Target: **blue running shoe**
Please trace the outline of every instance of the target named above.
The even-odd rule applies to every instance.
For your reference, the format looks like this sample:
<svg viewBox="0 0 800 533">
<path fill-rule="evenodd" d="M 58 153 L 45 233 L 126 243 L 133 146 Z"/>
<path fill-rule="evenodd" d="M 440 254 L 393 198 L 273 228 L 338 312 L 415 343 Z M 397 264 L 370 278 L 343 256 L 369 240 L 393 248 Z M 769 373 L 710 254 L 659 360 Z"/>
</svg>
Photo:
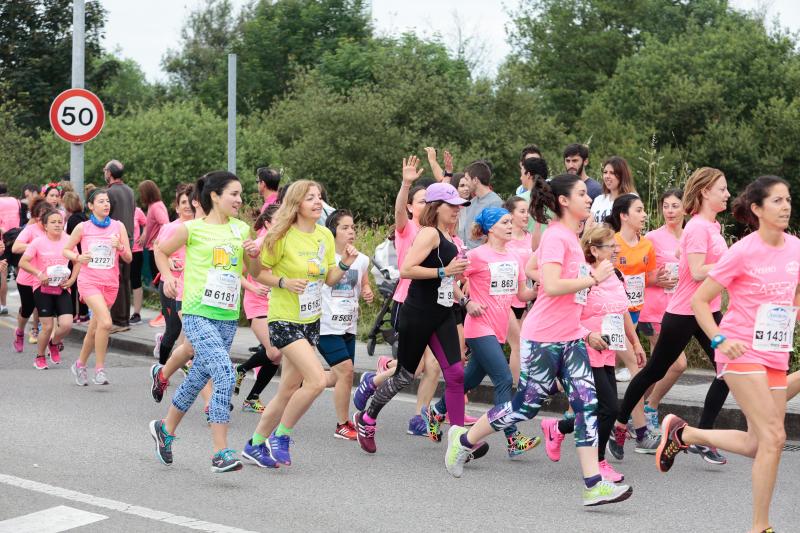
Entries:
<svg viewBox="0 0 800 533">
<path fill-rule="evenodd" d="M 277 463 L 283 464 L 288 466 L 291 465 L 291 461 L 289 449 L 291 440 L 288 435 L 278 436 L 277 437 L 274 432 L 268 437 L 269 448 L 272 456 Z"/>
<path fill-rule="evenodd" d="M 368 401 L 372 396 L 376 389 L 374 382 L 375 372 L 365 372 L 361 377 L 360 382 L 353 395 L 353 400 L 356 410 L 360 411 L 364 411 Z"/>
<path fill-rule="evenodd" d="M 438 415 L 430 406 L 426 406 L 421 409 L 420 415 L 425 426 L 427 436 L 434 442 L 440 442 L 442 438 L 442 432 L 440 428 L 441 424 L 444 420 L 444 415 Z"/>
<path fill-rule="evenodd" d="M 252 444 L 252 440 L 248 440 L 242 453 L 243 457 L 258 466 L 264 468 L 278 468 L 278 465 L 271 455 L 270 452 L 265 443 L 255 446 Z"/>
<path fill-rule="evenodd" d="M 236 456 L 234 450 L 226 448 L 226 449 L 221 450 L 212 456 L 212 472 L 217 473 L 222 473 L 241 470 L 243 466 L 240 460 Z"/>
<path fill-rule="evenodd" d="M 420 415 L 416 415 L 410 419 L 407 432 L 410 435 L 425 437 L 428 437 L 428 431 L 427 426 L 424 421 Z"/>
</svg>

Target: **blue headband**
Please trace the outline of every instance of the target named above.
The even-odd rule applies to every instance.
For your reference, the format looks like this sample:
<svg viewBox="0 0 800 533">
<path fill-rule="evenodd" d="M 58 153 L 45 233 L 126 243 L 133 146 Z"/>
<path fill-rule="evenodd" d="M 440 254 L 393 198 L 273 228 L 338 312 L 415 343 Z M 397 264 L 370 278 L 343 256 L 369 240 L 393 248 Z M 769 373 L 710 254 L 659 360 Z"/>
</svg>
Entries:
<svg viewBox="0 0 800 533">
<path fill-rule="evenodd" d="M 475 221 L 486 235 L 489 231 L 504 215 L 510 214 L 509 211 L 503 208 L 493 207 L 487 207 L 482 210 L 475 220 Z"/>
</svg>

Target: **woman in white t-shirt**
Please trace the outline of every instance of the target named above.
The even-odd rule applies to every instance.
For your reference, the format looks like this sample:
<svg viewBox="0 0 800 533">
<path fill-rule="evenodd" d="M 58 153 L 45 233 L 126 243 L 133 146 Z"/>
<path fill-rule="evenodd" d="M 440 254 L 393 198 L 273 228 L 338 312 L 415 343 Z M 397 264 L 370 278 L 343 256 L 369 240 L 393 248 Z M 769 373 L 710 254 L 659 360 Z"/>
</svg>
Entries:
<svg viewBox="0 0 800 533">
<path fill-rule="evenodd" d="M 601 223 L 611 214 L 613 204 L 615 199 L 621 195 L 630 193 L 637 194 L 628 163 L 624 158 L 617 156 L 612 156 L 603 163 L 602 195 L 597 196 L 593 201 L 591 208 L 591 217 L 594 222 Z"/>
</svg>

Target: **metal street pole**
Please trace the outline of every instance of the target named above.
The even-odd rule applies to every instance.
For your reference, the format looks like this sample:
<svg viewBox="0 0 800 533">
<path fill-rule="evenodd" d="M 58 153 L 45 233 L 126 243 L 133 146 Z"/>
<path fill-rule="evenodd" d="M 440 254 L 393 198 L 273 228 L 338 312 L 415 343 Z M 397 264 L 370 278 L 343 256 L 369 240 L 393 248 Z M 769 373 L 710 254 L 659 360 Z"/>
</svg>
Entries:
<svg viewBox="0 0 800 533">
<path fill-rule="evenodd" d="M 236 70 L 237 58 L 236 54 L 228 54 L 228 127 L 227 131 L 228 143 L 228 171 L 236 175 Z"/>
<path fill-rule="evenodd" d="M 73 7 L 72 65 L 72 88 L 84 88 L 85 42 L 85 0 L 73 0 Z M 70 179 L 76 192 L 83 202 L 84 198 L 84 144 L 71 144 L 70 161 Z"/>
</svg>

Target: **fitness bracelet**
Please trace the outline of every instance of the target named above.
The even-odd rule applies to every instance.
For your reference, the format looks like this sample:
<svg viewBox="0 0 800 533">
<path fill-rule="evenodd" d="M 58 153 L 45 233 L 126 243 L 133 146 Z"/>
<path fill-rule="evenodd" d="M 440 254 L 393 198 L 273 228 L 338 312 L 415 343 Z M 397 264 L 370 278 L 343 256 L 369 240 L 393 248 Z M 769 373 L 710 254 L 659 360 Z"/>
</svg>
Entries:
<svg viewBox="0 0 800 533">
<path fill-rule="evenodd" d="M 710 344 L 712 349 L 716 349 L 719 345 L 726 341 L 726 337 L 725 336 L 721 334 L 716 334 L 711 340 Z"/>
<path fill-rule="evenodd" d="M 345 272 L 349 270 L 350 268 L 351 267 L 343 263 L 344 262 L 340 260 L 338 264 L 339 269 Z"/>
<path fill-rule="evenodd" d="M 285 278 L 281 277 L 278 282 L 278 287 L 282 289 L 284 288 L 284 279 Z"/>
<path fill-rule="evenodd" d="M 439 267 L 437 271 L 438 272 L 438 276 L 441 280 L 442 279 L 445 277 L 446 277 L 445 269 L 443 267 Z"/>
</svg>

